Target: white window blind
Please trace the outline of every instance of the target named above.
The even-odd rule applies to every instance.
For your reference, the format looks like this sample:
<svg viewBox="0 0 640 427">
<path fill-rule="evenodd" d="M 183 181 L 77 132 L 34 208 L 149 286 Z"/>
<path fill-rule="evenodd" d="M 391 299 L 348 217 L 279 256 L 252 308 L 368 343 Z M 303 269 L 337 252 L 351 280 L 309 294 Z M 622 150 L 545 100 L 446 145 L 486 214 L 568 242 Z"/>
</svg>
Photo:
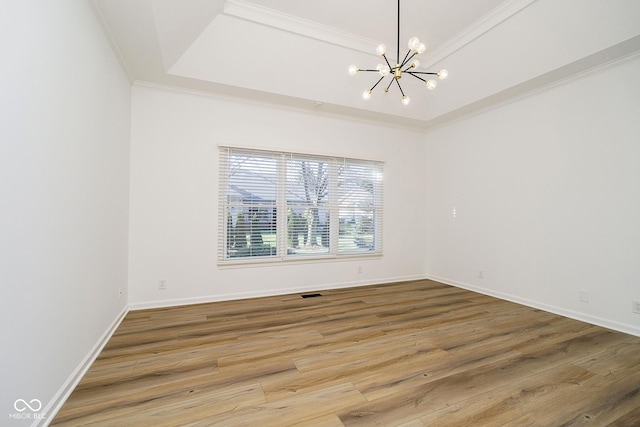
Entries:
<svg viewBox="0 0 640 427">
<path fill-rule="evenodd" d="M 219 261 L 223 263 L 232 262 L 291 260 L 315 257 L 326 258 L 359 255 L 382 255 L 382 216 L 383 164 L 379 162 L 324 156 L 220 147 L 220 188 Z"/>
</svg>

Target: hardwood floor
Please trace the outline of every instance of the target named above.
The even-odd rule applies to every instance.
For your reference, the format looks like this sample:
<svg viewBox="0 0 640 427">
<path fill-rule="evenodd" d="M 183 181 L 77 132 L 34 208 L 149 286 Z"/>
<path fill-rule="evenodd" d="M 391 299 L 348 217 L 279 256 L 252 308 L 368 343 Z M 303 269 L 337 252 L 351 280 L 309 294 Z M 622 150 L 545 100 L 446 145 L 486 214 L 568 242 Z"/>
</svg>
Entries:
<svg viewBox="0 0 640 427">
<path fill-rule="evenodd" d="M 130 312 L 51 424 L 57 426 L 95 425 L 100 426 L 352 426 L 472 426 L 640 425 L 640 338 L 431 281 L 426 280 L 319 292 L 323 295 L 313 298 L 292 295 Z"/>
</svg>

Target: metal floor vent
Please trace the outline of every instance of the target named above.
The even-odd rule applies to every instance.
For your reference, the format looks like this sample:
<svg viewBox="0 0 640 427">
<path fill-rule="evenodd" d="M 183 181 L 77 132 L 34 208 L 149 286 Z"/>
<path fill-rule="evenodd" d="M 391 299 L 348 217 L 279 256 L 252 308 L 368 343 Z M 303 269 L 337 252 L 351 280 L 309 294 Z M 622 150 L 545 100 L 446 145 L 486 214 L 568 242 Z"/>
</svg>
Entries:
<svg viewBox="0 0 640 427">
<path fill-rule="evenodd" d="M 307 298 L 318 297 L 323 296 L 319 293 L 314 293 L 310 294 L 302 294 L 301 297 L 303 298 Z"/>
</svg>

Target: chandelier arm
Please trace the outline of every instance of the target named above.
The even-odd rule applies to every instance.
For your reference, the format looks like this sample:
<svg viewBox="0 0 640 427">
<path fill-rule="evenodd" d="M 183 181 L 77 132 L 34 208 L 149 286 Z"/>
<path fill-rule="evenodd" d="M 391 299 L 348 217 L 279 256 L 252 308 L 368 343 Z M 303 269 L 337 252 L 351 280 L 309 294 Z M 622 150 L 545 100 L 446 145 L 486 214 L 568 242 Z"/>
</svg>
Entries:
<svg viewBox="0 0 640 427">
<path fill-rule="evenodd" d="M 411 75 L 411 76 L 416 78 L 424 82 L 427 82 L 427 80 L 422 78 L 423 77 L 416 76 L 418 75 L 414 75 L 414 72 L 408 72 L 406 73 Z"/>
<path fill-rule="evenodd" d="M 410 65 L 405 69 L 401 71 L 406 72 L 412 72 L 410 71 L 413 67 L 414 66 Z M 413 73 L 418 73 L 420 72 L 413 71 Z M 403 67 L 406 63 L 405 61 L 405 64 L 402 64 Z M 406 62 L 408 62 L 411 58 L 408 58 L 410 59 Z"/>
<path fill-rule="evenodd" d="M 375 69 L 358 69 L 359 73 L 360 71 L 365 72 L 379 72 L 379 70 Z"/>
<path fill-rule="evenodd" d="M 398 80 L 399 79 L 393 79 L 397 84 L 403 97 L 405 96 L 405 95 Z"/>
<path fill-rule="evenodd" d="M 385 61 L 387 64 L 390 70 L 394 69 L 393 68 L 393 66 L 392 68 L 385 54 L 382 55 L 382 56 L 385 60 Z"/>
<path fill-rule="evenodd" d="M 390 82 L 387 87 L 386 86 L 385 92 L 388 92 L 390 87 L 393 83 L 393 81 L 396 79 L 392 77 Z"/>
<path fill-rule="evenodd" d="M 402 63 L 398 62 L 398 64 L 402 64 L 399 66 L 402 67 L 416 55 L 416 53 L 415 53 L 409 57 L 410 52 L 411 54 L 411 48 L 406 54 L 404 58 Z"/>
<path fill-rule="evenodd" d="M 436 72 L 425 72 L 411 71 L 407 71 L 408 73 L 413 74 L 433 75 L 438 75 L 438 73 Z"/>
<path fill-rule="evenodd" d="M 370 92 L 372 92 L 375 88 L 384 78 L 384 77 L 385 76 L 381 77 L 380 78 L 373 86 L 369 91 Z"/>
</svg>

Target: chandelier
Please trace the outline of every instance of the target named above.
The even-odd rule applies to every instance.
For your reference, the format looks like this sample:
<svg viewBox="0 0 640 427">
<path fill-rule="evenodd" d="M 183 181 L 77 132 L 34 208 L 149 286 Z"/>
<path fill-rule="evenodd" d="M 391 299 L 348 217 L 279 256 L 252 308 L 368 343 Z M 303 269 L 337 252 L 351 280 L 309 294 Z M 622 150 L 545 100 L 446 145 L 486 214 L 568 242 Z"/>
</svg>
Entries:
<svg viewBox="0 0 640 427">
<path fill-rule="evenodd" d="M 437 72 L 431 72 L 411 71 L 419 68 L 419 62 L 415 57 L 425 51 L 426 47 L 417 37 L 410 38 L 408 42 L 408 50 L 402 62 L 400 62 L 400 0 L 398 0 L 397 29 L 397 54 L 395 66 L 392 67 L 386 55 L 386 45 L 380 44 L 376 50 L 377 54 L 384 58 L 386 65 L 379 63 L 375 69 L 361 69 L 354 65 L 349 66 L 349 74 L 354 75 L 360 71 L 377 73 L 381 76 L 372 87 L 362 93 L 363 99 L 367 100 L 371 98 L 372 92 L 384 78 L 390 76 L 390 80 L 385 89 L 385 93 L 389 92 L 391 86 L 395 82 L 402 95 L 402 105 L 409 105 L 410 99 L 404 92 L 400 83 L 403 74 L 407 74 L 425 83 L 428 90 L 436 89 L 437 81 L 431 78 L 424 78 L 420 75 L 434 76 L 444 80 L 448 75 L 448 71 L 444 69 Z"/>
</svg>

